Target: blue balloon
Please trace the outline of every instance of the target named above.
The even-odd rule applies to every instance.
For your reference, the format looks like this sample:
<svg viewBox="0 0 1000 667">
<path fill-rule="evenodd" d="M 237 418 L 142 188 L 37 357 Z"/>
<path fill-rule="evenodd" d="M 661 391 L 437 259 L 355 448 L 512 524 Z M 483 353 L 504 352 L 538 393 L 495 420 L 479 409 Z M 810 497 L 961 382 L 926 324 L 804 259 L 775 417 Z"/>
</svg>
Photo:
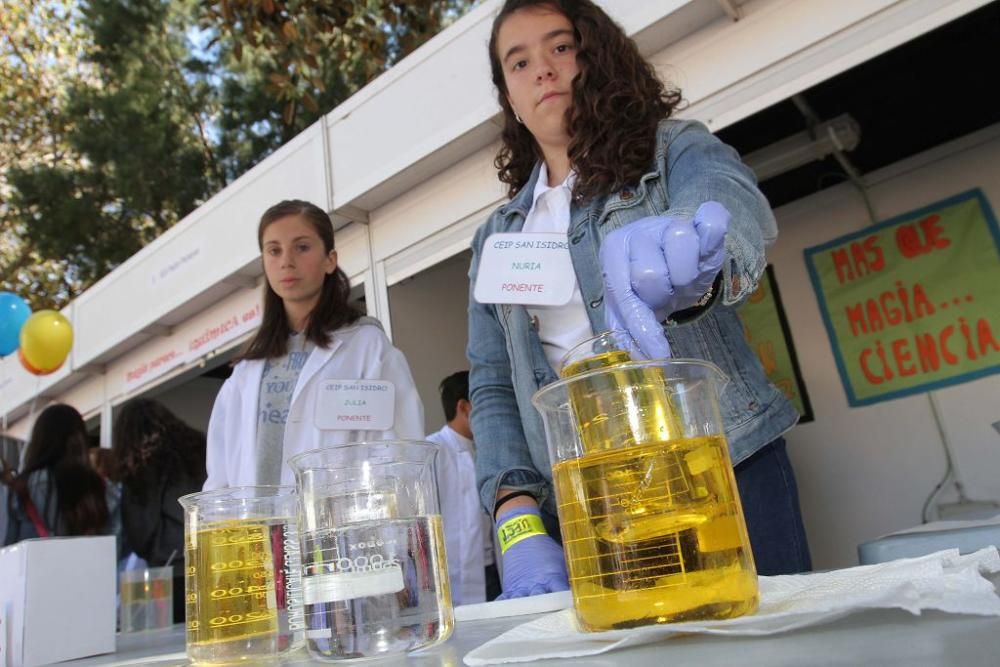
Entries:
<svg viewBox="0 0 1000 667">
<path fill-rule="evenodd" d="M 21 329 L 31 313 L 30 307 L 22 298 L 12 292 L 0 291 L 0 357 L 3 357 L 17 350 L 19 346 L 19 337 Z"/>
</svg>

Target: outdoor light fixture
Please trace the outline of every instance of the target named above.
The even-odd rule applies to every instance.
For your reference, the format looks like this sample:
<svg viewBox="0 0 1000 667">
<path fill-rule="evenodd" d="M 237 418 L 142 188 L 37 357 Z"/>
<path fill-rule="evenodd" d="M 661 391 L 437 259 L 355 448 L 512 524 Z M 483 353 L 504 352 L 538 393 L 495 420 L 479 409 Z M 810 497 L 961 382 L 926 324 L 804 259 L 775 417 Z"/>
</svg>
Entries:
<svg viewBox="0 0 1000 667">
<path fill-rule="evenodd" d="M 831 120 L 820 123 L 810 130 L 798 133 L 744 156 L 744 161 L 756 174 L 759 181 L 763 181 L 838 152 L 851 151 L 857 146 L 860 138 L 860 125 L 848 114 L 843 114 Z"/>
</svg>

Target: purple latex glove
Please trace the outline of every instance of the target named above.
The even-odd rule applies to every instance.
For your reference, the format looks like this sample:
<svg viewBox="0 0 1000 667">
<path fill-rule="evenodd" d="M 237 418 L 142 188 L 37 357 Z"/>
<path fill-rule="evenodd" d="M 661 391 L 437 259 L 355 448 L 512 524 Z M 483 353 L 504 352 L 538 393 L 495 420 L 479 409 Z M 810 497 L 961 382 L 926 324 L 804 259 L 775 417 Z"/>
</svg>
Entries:
<svg viewBox="0 0 1000 667">
<path fill-rule="evenodd" d="M 611 330 L 626 330 L 638 346 L 640 354 L 651 359 L 670 357 L 670 348 L 662 329 L 661 321 L 673 313 L 694 306 L 711 287 L 723 265 L 725 257 L 725 237 L 731 216 L 722 204 L 712 201 L 701 204 L 691 219 L 672 216 L 658 216 L 643 218 L 616 230 L 606 237 L 600 249 L 605 288 L 606 323 Z"/>
<path fill-rule="evenodd" d="M 502 594 L 496 599 L 511 599 L 567 590 L 569 586 L 565 559 L 562 547 L 549 535 L 533 535 L 513 544 L 502 557 Z M 502 513 L 496 522 L 498 527 L 510 519 L 519 516 L 529 514 L 540 516 L 539 510 L 531 507 L 519 507 Z"/>
</svg>

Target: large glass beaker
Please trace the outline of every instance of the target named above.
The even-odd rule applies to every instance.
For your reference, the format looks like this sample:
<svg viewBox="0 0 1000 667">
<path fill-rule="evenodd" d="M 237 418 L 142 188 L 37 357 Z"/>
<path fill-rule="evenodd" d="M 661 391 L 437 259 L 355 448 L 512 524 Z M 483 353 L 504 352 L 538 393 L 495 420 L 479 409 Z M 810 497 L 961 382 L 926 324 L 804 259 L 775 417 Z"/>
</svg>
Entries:
<svg viewBox="0 0 1000 667">
<path fill-rule="evenodd" d="M 329 661 L 371 658 L 425 648 L 446 640 L 452 632 L 454 621 L 434 466 L 437 446 L 429 442 L 385 441 L 341 445 L 310 451 L 292 458 L 289 463 L 295 471 L 301 504 L 301 541 L 303 556 L 303 585 L 307 630 L 307 646 L 312 656 Z"/>
<path fill-rule="evenodd" d="M 196 664 L 225 664 L 268 661 L 302 646 L 305 628 L 302 603 L 300 550 L 297 529 L 297 500 L 293 486 L 258 486 L 228 488 L 191 494 L 178 499 L 185 512 L 185 537 L 187 654 Z"/>
<path fill-rule="evenodd" d="M 582 628 L 594 631 L 658 623 L 733 617 L 756 611 L 759 587 L 718 403 L 718 395 L 727 378 L 714 364 L 697 360 L 632 361 L 607 334 L 583 347 L 588 354 L 571 353 L 562 371 L 563 379 L 539 390 L 531 400 L 543 417 L 551 460 L 561 529 L 576 614 Z"/>
</svg>

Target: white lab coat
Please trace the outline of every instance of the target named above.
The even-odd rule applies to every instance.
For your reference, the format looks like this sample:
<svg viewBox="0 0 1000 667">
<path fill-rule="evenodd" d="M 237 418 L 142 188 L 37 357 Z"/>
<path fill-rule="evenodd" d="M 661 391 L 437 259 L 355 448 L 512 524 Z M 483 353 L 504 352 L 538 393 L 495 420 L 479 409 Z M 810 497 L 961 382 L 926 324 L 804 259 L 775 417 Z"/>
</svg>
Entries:
<svg viewBox="0 0 1000 667">
<path fill-rule="evenodd" d="M 285 427 L 281 484 L 294 484 L 294 475 L 287 462 L 293 455 L 328 445 L 371 440 L 406 439 L 423 439 L 423 408 L 407 363 L 402 353 L 391 344 L 376 320 L 364 317 L 356 323 L 335 331 L 327 348 L 316 347 L 310 354 L 300 373 L 292 395 Z M 263 359 L 239 362 L 217 396 L 210 419 L 207 437 L 207 479 L 204 486 L 205 490 L 254 484 L 256 480 L 255 452 L 257 437 L 259 392 L 265 363 Z M 321 430 L 314 423 L 317 406 L 318 387 L 323 380 L 366 380 L 391 381 L 395 387 L 395 406 L 393 428 L 383 431 L 345 430 Z"/>
<path fill-rule="evenodd" d="M 492 522 L 481 506 L 475 477 L 475 453 L 473 443 L 445 425 L 441 430 L 425 438 L 441 447 L 437 457 L 436 467 L 445 537 L 447 558 L 453 605 L 480 603 L 486 600 L 485 566 L 493 562 Z"/>
</svg>

